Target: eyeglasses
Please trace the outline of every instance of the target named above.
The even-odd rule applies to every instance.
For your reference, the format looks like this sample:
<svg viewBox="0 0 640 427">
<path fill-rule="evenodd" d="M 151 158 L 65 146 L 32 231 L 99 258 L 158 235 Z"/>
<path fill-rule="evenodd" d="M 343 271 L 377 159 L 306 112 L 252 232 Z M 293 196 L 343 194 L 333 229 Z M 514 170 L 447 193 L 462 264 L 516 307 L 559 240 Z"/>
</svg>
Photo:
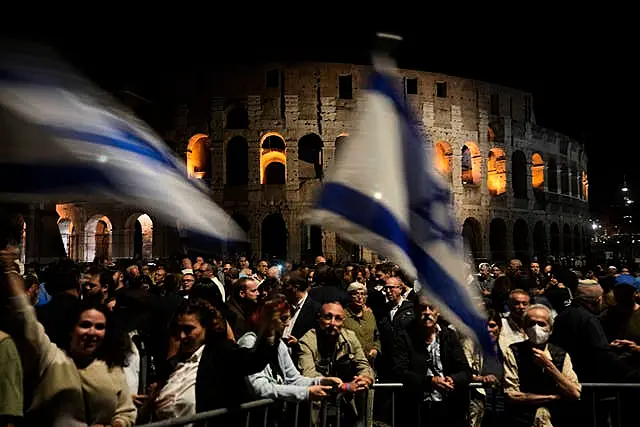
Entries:
<svg viewBox="0 0 640 427">
<path fill-rule="evenodd" d="M 344 316 L 338 315 L 334 315 L 330 313 L 326 313 L 326 314 L 321 315 L 321 319 L 325 320 L 326 321 L 330 321 L 334 319 L 338 322 L 340 322 L 344 321 Z"/>
</svg>

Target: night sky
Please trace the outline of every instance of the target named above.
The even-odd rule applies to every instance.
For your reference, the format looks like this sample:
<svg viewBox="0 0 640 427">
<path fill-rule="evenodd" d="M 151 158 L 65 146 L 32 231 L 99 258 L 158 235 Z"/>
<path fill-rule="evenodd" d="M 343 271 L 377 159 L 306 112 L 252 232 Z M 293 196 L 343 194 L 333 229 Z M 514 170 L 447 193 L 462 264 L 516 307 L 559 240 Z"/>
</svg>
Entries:
<svg viewBox="0 0 640 427">
<path fill-rule="evenodd" d="M 497 83 L 532 92 L 537 123 L 569 135 L 585 143 L 588 152 L 591 207 L 594 212 L 604 212 L 617 196 L 625 174 L 628 182 L 640 197 L 640 178 L 634 172 L 640 150 L 632 132 L 636 119 L 638 92 L 635 61 L 630 37 L 610 29 L 601 32 L 565 27 L 541 27 L 530 33 L 523 31 L 516 37 L 469 37 L 456 40 L 435 35 L 436 31 L 422 26 L 410 30 L 410 25 L 397 26 L 341 27 L 333 31 L 311 32 L 301 28 L 289 29 L 285 38 L 277 31 L 266 31 L 247 24 L 240 38 L 229 34 L 240 34 L 214 25 L 190 32 L 178 27 L 161 27 L 161 31 L 130 30 L 107 36 L 103 31 L 86 30 L 80 35 L 59 36 L 43 33 L 28 38 L 54 47 L 77 68 L 108 90 L 129 89 L 157 102 L 166 101 L 175 87 L 173 83 L 183 73 L 197 69 L 204 74 L 208 68 L 223 66 L 223 60 L 271 60 L 292 59 L 368 63 L 374 31 L 390 31 L 405 37 L 395 54 L 399 67 L 422 69 Z"/>
</svg>

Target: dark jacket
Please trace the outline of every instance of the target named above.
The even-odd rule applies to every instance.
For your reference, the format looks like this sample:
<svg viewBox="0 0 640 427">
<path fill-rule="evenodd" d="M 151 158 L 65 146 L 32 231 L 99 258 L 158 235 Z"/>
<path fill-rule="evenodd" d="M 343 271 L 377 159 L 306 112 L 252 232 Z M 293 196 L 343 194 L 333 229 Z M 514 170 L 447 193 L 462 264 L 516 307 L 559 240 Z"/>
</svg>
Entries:
<svg viewBox="0 0 640 427">
<path fill-rule="evenodd" d="M 299 340 L 307 332 L 311 329 L 316 326 L 318 314 L 322 306 L 308 295 L 307 298 L 301 308 L 291 333 L 292 336 Z"/>
<path fill-rule="evenodd" d="M 220 418 L 220 425 L 243 425 L 244 415 L 234 412 L 240 404 L 256 399 L 245 376 L 262 371 L 271 359 L 277 356 L 277 345 L 272 344 L 265 338 L 259 338 L 253 348 L 241 348 L 234 342 L 224 339 L 219 339 L 211 343 L 207 343 L 202 355 L 198 368 L 196 382 L 196 412 L 203 412 L 221 408 L 227 408 L 232 412 L 227 419 Z M 279 339 L 274 342 L 279 343 Z"/>
<path fill-rule="evenodd" d="M 402 397 L 397 400 L 402 408 L 395 413 L 401 414 L 401 419 L 405 420 L 398 425 L 414 425 L 418 415 L 417 411 L 423 401 L 424 392 L 432 390 L 432 377 L 427 375 L 428 368 L 426 347 L 424 339 L 424 333 L 420 328 L 415 320 L 408 327 L 405 331 L 398 331 L 392 350 L 392 370 L 395 381 L 403 383 Z M 471 370 L 456 332 L 448 328 L 443 328 L 440 332 L 440 354 L 444 376 L 453 378 L 455 390 L 447 395 L 442 403 L 450 408 L 453 426 L 465 420 L 469 399 L 468 385 L 471 381 Z M 453 420 L 455 414 L 462 416 L 461 420 Z"/>
</svg>

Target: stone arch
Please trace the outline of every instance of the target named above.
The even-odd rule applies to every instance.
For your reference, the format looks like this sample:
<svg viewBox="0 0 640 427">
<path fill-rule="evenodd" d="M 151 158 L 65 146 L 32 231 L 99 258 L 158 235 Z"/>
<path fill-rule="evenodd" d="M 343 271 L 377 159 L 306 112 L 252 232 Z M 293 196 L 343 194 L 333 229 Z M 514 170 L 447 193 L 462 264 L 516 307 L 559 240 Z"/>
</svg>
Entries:
<svg viewBox="0 0 640 427">
<path fill-rule="evenodd" d="M 204 134 L 196 134 L 190 138 L 187 147 L 186 159 L 188 176 L 191 178 L 202 179 L 210 179 L 210 175 L 211 155 L 209 147 L 209 137 Z"/>
<path fill-rule="evenodd" d="M 488 127 L 487 128 L 487 139 L 489 143 L 494 143 L 496 139 L 496 136 L 494 131 L 490 126 Z"/>
<path fill-rule="evenodd" d="M 541 221 L 536 221 L 533 232 L 533 243 L 534 255 L 538 258 L 539 262 L 544 262 L 547 254 L 546 245 L 547 240 L 546 233 L 545 224 Z"/>
<path fill-rule="evenodd" d="M 248 184 L 249 174 L 248 147 L 248 141 L 243 137 L 239 136 L 235 136 L 226 143 L 226 184 L 230 186 L 244 185 Z"/>
<path fill-rule="evenodd" d="M 570 225 L 565 223 L 562 228 L 563 250 L 564 254 L 567 255 L 571 254 L 573 252 L 572 245 L 573 242 L 571 229 Z"/>
<path fill-rule="evenodd" d="M 515 150 L 512 155 L 511 163 L 512 169 L 512 187 L 514 198 L 519 199 L 527 199 L 527 161 L 524 152 L 520 150 Z"/>
<path fill-rule="evenodd" d="M 287 244 L 288 240 L 287 225 L 281 213 L 273 213 L 266 216 L 263 220 L 261 226 L 261 251 L 263 259 L 270 259 L 274 258 L 282 260 L 286 259 L 287 255 Z"/>
<path fill-rule="evenodd" d="M 576 256 L 577 255 L 583 254 L 582 243 L 582 241 L 580 231 L 580 227 L 576 224 L 573 229 L 573 250 Z"/>
<path fill-rule="evenodd" d="M 113 229 L 110 219 L 106 216 L 99 214 L 91 217 L 88 221 L 85 227 L 85 241 L 84 262 L 91 262 L 102 259 L 111 259 L 112 251 L 112 235 Z"/>
<path fill-rule="evenodd" d="M 491 222 L 489 228 L 489 238 L 491 257 L 493 261 L 506 261 L 507 257 L 507 229 L 506 222 L 501 218 L 494 218 Z"/>
<path fill-rule="evenodd" d="M 225 129 L 247 129 L 249 126 L 249 119 L 248 114 L 246 109 L 243 105 L 239 104 L 235 104 L 228 109 L 225 120 Z"/>
<path fill-rule="evenodd" d="M 476 260 L 482 257 L 482 234 L 480 222 L 475 218 L 469 217 L 463 222 L 462 231 L 463 240 L 466 246 L 466 248 L 471 254 L 474 260 Z"/>
<path fill-rule="evenodd" d="M 435 143 L 434 158 L 436 168 L 444 177 L 450 181 L 452 180 L 452 162 L 453 152 L 450 144 L 444 141 L 439 141 Z"/>
<path fill-rule="evenodd" d="M 261 166 L 260 173 L 260 178 L 261 184 L 282 184 L 286 183 L 287 164 L 286 153 L 286 144 L 284 138 L 279 134 L 275 132 L 268 132 L 261 138 L 260 143 L 261 150 L 260 161 Z"/>
<path fill-rule="evenodd" d="M 476 142 L 468 141 L 463 146 L 461 150 L 461 170 L 462 168 L 461 176 L 462 184 L 469 185 L 469 184 L 476 185 L 480 185 L 481 175 L 481 168 L 482 158 L 480 150 Z"/>
<path fill-rule="evenodd" d="M 298 142 L 298 176 L 303 179 L 318 178 L 316 179 L 322 178 L 323 172 L 323 150 L 324 144 L 320 136 L 314 133 L 310 133 L 302 137 Z"/>
<path fill-rule="evenodd" d="M 69 218 L 59 218 L 57 223 L 61 238 L 64 248 L 67 257 L 72 258 L 75 251 L 75 243 L 73 240 L 73 229 L 74 229 L 72 220 Z"/>
<path fill-rule="evenodd" d="M 348 139 L 349 135 L 348 133 L 342 133 L 336 138 L 335 143 L 335 155 L 336 159 L 338 157 L 344 142 Z"/>
<path fill-rule="evenodd" d="M 550 251 L 553 256 L 558 256 L 560 252 L 560 231 L 559 227 L 557 223 L 553 222 L 550 226 Z"/>
<path fill-rule="evenodd" d="M 125 247 L 124 253 L 126 257 L 137 259 L 148 260 L 153 259 L 153 234 L 154 222 L 148 214 L 138 212 L 129 216 L 125 222 L 125 228 L 124 233 L 125 239 Z"/>
<path fill-rule="evenodd" d="M 558 178 L 557 163 L 554 157 L 549 157 L 547 164 L 547 175 L 548 183 L 547 187 L 549 192 L 558 192 Z"/>
<path fill-rule="evenodd" d="M 540 153 L 533 153 L 531 159 L 531 171 L 532 177 L 531 181 L 532 187 L 535 191 L 544 191 L 544 169 L 545 165 L 542 157 Z"/>
<path fill-rule="evenodd" d="M 497 196 L 506 193 L 506 157 L 503 149 L 496 147 L 490 149 L 487 161 L 487 183 L 490 194 Z"/>
<path fill-rule="evenodd" d="M 513 231 L 513 242 L 515 254 L 516 257 L 525 263 L 528 262 L 529 256 L 529 231 L 527 223 L 524 219 L 520 218 L 515 221 Z"/>
</svg>

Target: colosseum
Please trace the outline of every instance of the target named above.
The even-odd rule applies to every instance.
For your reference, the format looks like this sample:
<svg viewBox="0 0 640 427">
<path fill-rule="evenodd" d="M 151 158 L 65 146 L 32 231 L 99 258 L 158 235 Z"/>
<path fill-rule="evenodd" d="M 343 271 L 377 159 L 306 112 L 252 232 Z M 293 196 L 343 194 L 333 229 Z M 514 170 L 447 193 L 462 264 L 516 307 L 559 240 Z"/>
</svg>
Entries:
<svg viewBox="0 0 640 427">
<path fill-rule="evenodd" d="M 303 217 L 321 186 L 324 173 L 340 153 L 340 145 L 354 129 L 371 67 L 351 64 L 317 63 L 285 64 L 272 63 L 254 67 L 238 66 L 211 71 L 209 84 L 184 94 L 184 101 L 176 107 L 175 120 L 164 138 L 185 160 L 189 176 L 206 182 L 215 201 L 226 209 L 247 232 L 251 243 L 245 248 L 222 247 L 229 256 L 245 250 L 250 256 L 300 260 L 322 253 L 338 262 L 368 260 L 375 254 L 349 242 L 330 231 L 304 224 Z M 453 191 L 456 220 L 474 258 L 500 260 L 515 256 L 526 259 L 548 255 L 581 256 L 589 246 L 587 158 L 582 143 L 537 125 L 530 93 L 479 81 L 414 70 L 399 70 L 406 101 L 411 105 L 434 142 L 427 148 L 438 170 L 450 181 Z M 29 227 L 52 228 L 55 220 L 66 251 L 71 258 L 88 261 L 96 257 L 164 257 L 185 243 L 176 224 L 162 223 L 146 213 L 114 206 L 74 202 L 50 206 L 34 206 L 23 215 L 27 258 L 35 259 L 42 248 L 29 233 Z"/>
</svg>

